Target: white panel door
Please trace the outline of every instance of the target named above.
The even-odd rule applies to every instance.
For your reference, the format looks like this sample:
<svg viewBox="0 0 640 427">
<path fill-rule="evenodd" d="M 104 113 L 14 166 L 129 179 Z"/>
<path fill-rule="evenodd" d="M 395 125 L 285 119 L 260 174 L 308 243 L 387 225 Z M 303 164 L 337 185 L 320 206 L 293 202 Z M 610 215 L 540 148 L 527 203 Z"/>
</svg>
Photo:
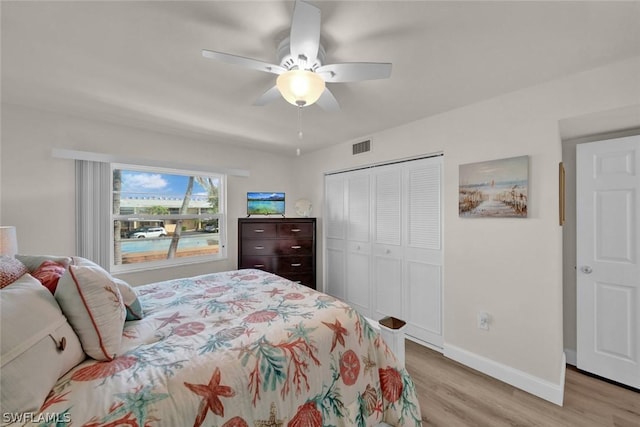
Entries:
<svg viewBox="0 0 640 427">
<path fill-rule="evenodd" d="M 577 145 L 577 347 L 577 364 L 579 368 L 633 387 L 640 388 L 640 259 L 638 253 L 640 245 L 640 136 Z"/>
<path fill-rule="evenodd" d="M 347 189 L 346 214 L 347 222 L 346 265 L 346 301 L 351 304 L 363 315 L 370 316 L 371 287 L 370 276 L 370 213 L 371 209 L 370 202 L 370 175 L 368 170 L 353 172 L 347 175 Z"/>
<path fill-rule="evenodd" d="M 442 262 L 443 256 L 441 236 L 441 173 L 442 157 L 435 157 L 412 162 L 407 162 L 404 166 L 403 196 L 405 203 L 403 236 L 404 246 L 404 318 L 407 322 L 406 334 L 438 346 L 442 346 Z"/>
</svg>

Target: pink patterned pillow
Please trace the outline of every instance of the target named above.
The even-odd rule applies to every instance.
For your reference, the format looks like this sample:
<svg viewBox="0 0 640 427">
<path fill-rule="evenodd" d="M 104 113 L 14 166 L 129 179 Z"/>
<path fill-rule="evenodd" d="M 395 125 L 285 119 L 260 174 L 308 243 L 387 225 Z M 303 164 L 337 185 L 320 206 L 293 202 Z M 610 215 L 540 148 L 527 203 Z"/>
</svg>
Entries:
<svg viewBox="0 0 640 427">
<path fill-rule="evenodd" d="M 41 282 L 52 294 L 54 294 L 60 277 L 64 274 L 65 270 L 65 266 L 63 264 L 59 263 L 49 260 L 45 261 L 34 271 L 31 274 Z"/>
<path fill-rule="evenodd" d="M 13 257 L 4 255 L 0 257 L 0 289 L 4 288 L 17 280 L 22 276 L 28 272 L 27 267 L 20 261 Z"/>
</svg>

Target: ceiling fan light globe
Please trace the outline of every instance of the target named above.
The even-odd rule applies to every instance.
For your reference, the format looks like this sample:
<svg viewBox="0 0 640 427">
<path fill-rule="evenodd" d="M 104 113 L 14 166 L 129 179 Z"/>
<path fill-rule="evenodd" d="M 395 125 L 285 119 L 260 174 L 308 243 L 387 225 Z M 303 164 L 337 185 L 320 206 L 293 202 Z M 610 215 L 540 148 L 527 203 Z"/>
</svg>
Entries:
<svg viewBox="0 0 640 427">
<path fill-rule="evenodd" d="M 307 106 L 316 102 L 320 97 L 324 91 L 325 87 L 325 80 L 319 75 L 311 71 L 303 70 L 290 70 L 279 75 L 276 82 L 277 87 L 284 99 L 293 105 L 300 106 L 300 105 Z"/>
</svg>

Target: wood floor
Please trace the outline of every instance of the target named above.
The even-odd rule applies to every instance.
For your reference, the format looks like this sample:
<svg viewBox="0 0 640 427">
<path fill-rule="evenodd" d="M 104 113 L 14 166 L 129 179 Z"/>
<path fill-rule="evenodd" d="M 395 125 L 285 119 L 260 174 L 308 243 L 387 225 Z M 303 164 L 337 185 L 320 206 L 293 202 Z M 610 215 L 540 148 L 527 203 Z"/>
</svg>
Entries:
<svg viewBox="0 0 640 427">
<path fill-rule="evenodd" d="M 640 393 L 584 374 L 569 366 L 566 373 L 564 403 L 561 407 L 534 396 L 444 357 L 440 353 L 406 340 L 406 366 L 414 380 L 419 397 L 424 425 L 453 427 L 458 426 L 546 426 L 575 426 L 584 427 L 593 426 L 640 427 Z"/>
</svg>

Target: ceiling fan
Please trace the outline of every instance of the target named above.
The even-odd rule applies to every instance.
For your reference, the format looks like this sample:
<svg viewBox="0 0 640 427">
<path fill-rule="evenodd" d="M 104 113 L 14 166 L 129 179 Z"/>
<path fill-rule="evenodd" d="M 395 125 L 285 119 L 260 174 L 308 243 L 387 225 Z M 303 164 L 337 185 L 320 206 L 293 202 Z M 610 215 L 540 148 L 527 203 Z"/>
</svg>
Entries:
<svg viewBox="0 0 640 427">
<path fill-rule="evenodd" d="M 338 83 L 390 78 L 392 63 L 379 63 L 363 62 L 324 64 L 325 52 L 320 42 L 320 31 L 321 15 L 320 8 L 300 0 L 296 0 L 294 8 L 289 37 L 283 40 L 277 48 L 278 65 L 230 54 L 203 49 L 201 53 L 204 57 L 224 62 L 278 75 L 275 85 L 259 97 L 253 104 L 260 106 L 270 103 L 281 95 L 290 103 L 299 107 L 304 107 L 315 103 L 326 111 L 335 111 L 340 109 L 338 102 L 324 83 Z"/>
</svg>

